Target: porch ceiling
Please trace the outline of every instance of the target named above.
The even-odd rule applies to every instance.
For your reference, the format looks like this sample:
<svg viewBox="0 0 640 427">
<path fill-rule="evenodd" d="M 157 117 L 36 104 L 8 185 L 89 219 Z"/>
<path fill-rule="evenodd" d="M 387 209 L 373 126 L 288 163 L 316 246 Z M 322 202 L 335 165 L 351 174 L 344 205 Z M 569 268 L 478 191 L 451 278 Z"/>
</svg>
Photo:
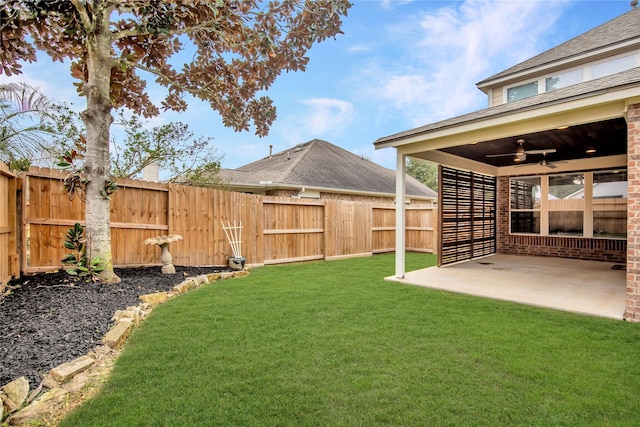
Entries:
<svg viewBox="0 0 640 427">
<path fill-rule="evenodd" d="M 528 154 L 525 161 L 515 161 L 516 156 L 486 157 L 490 155 L 509 153 L 514 153 L 518 146 L 517 140 L 524 139 L 524 150 L 541 150 L 553 148 L 557 151 L 546 155 L 548 161 L 563 161 L 626 154 L 627 148 L 627 130 L 624 118 L 616 118 L 608 120 L 573 126 L 563 129 L 555 129 L 480 142 L 476 144 L 465 145 L 440 149 L 440 151 L 471 160 L 497 167 L 531 164 L 539 162 L 543 159 L 543 154 Z M 587 149 L 597 151 L 587 153 Z"/>
</svg>

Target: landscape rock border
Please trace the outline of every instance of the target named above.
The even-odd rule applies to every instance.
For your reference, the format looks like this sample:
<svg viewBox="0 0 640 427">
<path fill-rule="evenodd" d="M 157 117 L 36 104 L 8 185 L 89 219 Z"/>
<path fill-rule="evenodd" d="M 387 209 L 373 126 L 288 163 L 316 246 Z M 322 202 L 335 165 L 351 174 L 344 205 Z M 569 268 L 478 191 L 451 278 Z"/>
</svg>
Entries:
<svg viewBox="0 0 640 427">
<path fill-rule="evenodd" d="M 30 390 L 28 381 L 23 376 L 0 387 L 0 422 L 10 425 L 20 425 L 38 423 L 45 424 L 69 410 L 72 404 L 76 406 L 99 390 L 101 384 L 105 381 L 113 366 L 116 358 L 133 329 L 137 327 L 150 314 L 154 307 L 193 289 L 222 280 L 247 276 L 250 272 L 246 269 L 239 271 L 207 274 L 188 278 L 168 291 L 139 296 L 141 303 L 115 312 L 112 320 L 116 323 L 103 337 L 103 345 L 94 348 L 86 355 L 51 369 L 45 376 L 41 384 L 35 390 Z"/>
</svg>

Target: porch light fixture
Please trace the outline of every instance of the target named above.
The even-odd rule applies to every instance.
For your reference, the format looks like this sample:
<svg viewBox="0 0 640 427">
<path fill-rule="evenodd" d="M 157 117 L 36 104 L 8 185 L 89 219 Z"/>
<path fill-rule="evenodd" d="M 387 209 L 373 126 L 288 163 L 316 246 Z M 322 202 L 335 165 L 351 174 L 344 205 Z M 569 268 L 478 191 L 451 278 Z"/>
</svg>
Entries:
<svg viewBox="0 0 640 427">
<path fill-rule="evenodd" d="M 559 126 L 555 129 L 560 130 L 565 130 L 569 128 L 569 125 L 561 125 L 563 126 Z"/>
<path fill-rule="evenodd" d="M 596 149 L 592 148 L 590 149 L 588 149 L 584 152 L 587 154 L 592 154 L 596 152 Z"/>
</svg>

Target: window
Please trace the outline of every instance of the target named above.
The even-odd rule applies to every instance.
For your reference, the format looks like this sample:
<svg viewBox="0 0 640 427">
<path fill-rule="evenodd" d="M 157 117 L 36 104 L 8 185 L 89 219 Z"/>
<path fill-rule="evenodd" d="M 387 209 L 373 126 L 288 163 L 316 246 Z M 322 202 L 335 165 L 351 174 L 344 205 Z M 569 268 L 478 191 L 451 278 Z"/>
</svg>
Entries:
<svg viewBox="0 0 640 427">
<path fill-rule="evenodd" d="M 563 235 L 582 236 L 584 231 L 584 209 L 585 203 L 584 178 L 584 174 L 578 174 L 557 175 L 549 177 L 548 197 L 549 235 Z"/>
<path fill-rule="evenodd" d="M 529 97 L 533 96 L 538 94 L 538 80 L 533 82 L 528 83 L 521 85 L 512 87 L 507 89 L 507 102 L 512 102 Z"/>
<path fill-rule="evenodd" d="M 510 232 L 515 233 L 564 236 L 626 239 L 627 213 L 627 173 L 625 169 L 602 171 L 568 173 L 564 174 L 510 178 Z"/>
<path fill-rule="evenodd" d="M 596 64 L 591 67 L 591 78 L 594 79 L 617 73 L 623 71 L 636 67 L 636 60 L 635 55 L 630 55 Z"/>
<path fill-rule="evenodd" d="M 540 177 L 528 177 L 524 178 L 512 178 L 510 184 L 510 200 L 511 232 L 516 233 L 540 234 L 540 208 L 541 194 Z"/>
<path fill-rule="evenodd" d="M 593 227 L 594 237 L 622 238 L 626 238 L 627 233 L 626 229 L 627 223 L 627 172 L 623 170 L 599 172 L 594 173 L 593 186 Z"/>
<path fill-rule="evenodd" d="M 559 72 L 556 74 L 539 76 L 536 80 L 504 87 L 502 88 L 504 102 L 509 103 L 543 93 L 549 92 L 584 82 L 589 80 L 603 77 L 629 70 L 640 65 L 640 51 L 631 54 L 627 53 L 621 56 L 599 62 L 593 62 L 585 64 L 581 67 Z"/>
<path fill-rule="evenodd" d="M 582 69 L 578 69 L 546 78 L 545 85 L 546 92 L 548 92 L 559 89 L 582 82 L 583 78 L 583 73 Z"/>
</svg>

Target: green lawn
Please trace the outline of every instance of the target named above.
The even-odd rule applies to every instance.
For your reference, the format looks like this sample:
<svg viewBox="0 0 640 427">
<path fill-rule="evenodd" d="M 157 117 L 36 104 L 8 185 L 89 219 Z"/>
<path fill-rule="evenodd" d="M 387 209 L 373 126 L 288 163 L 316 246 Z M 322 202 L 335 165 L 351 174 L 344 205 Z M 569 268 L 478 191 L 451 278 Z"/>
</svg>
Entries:
<svg viewBox="0 0 640 427">
<path fill-rule="evenodd" d="M 384 281 L 394 270 L 393 254 L 367 258 L 256 268 L 249 277 L 225 281 L 194 290 L 157 308 L 133 335 L 102 392 L 64 420 L 62 426 L 424 426 L 590 426 L 640 426 L 640 325 L 442 292 Z M 434 255 L 407 254 L 407 271 L 435 264 Z"/>
</svg>

